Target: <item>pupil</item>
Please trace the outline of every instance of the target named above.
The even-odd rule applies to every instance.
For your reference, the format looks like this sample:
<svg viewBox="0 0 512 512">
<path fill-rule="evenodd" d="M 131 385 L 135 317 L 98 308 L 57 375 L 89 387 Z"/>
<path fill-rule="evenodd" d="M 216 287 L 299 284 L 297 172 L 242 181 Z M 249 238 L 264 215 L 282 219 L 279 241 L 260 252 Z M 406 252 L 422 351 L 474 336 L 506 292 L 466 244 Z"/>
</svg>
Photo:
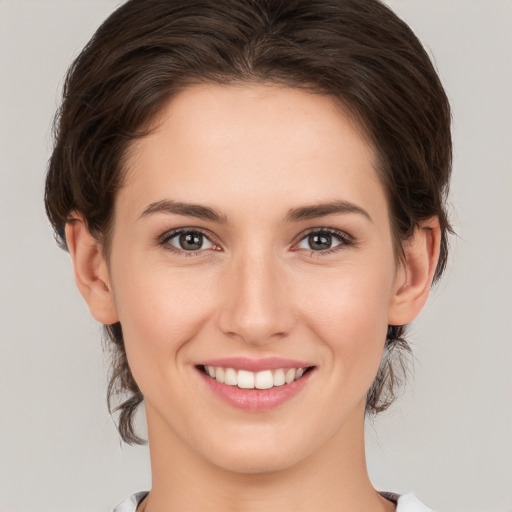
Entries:
<svg viewBox="0 0 512 512">
<path fill-rule="evenodd" d="M 311 234 L 308 241 L 310 246 L 313 250 L 322 250 L 329 249 L 332 243 L 332 239 L 331 235 L 327 234 Z"/>
<path fill-rule="evenodd" d="M 179 240 L 180 245 L 183 249 L 188 250 L 198 250 L 202 248 L 203 235 L 200 233 L 186 233 L 180 235 Z"/>
</svg>

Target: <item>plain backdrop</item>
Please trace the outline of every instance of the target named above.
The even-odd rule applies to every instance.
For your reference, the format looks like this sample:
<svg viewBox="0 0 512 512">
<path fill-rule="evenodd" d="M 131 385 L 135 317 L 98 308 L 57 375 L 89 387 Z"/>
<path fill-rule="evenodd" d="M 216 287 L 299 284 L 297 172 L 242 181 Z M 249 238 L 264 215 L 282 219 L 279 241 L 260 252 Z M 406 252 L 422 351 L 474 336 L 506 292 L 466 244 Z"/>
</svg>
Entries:
<svg viewBox="0 0 512 512">
<path fill-rule="evenodd" d="M 394 0 L 389 4 L 407 21 L 433 55 L 453 107 L 455 154 L 451 205 L 452 219 L 458 236 L 452 240 L 451 262 L 442 283 L 436 287 L 422 316 L 411 328 L 410 337 L 415 356 L 415 370 L 399 403 L 367 427 L 369 469 L 377 488 L 399 492 L 413 491 L 432 508 L 449 512 L 512 512 L 512 170 L 512 2 L 508 0 Z M 47 160 L 51 150 L 50 128 L 65 70 L 102 20 L 120 3 L 112 0 L 0 0 L 0 337 L 0 512 L 105 512 L 130 493 L 150 487 L 148 448 L 122 446 L 105 404 L 106 364 L 102 351 L 100 328 L 91 318 L 74 285 L 69 255 L 56 247 L 43 207 L 43 185 Z"/>
</svg>

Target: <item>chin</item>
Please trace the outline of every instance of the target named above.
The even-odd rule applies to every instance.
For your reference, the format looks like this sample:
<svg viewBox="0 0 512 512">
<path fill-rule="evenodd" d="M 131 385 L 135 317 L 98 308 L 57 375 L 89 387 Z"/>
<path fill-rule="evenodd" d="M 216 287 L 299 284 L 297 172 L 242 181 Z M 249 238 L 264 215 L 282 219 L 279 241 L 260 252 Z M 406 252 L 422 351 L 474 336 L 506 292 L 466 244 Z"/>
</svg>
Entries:
<svg viewBox="0 0 512 512">
<path fill-rule="evenodd" d="M 239 432 L 226 438 L 207 441 L 200 446 L 196 445 L 196 449 L 202 452 L 202 456 L 215 466 L 231 472 L 242 474 L 266 474 L 285 470 L 295 466 L 310 455 L 310 451 L 305 449 L 306 445 L 315 450 L 314 442 L 306 443 L 303 436 L 295 436 L 285 431 L 268 431 L 272 429 L 265 428 Z"/>
<path fill-rule="evenodd" d="M 295 466 L 299 461 L 298 457 L 280 453 L 260 449 L 255 451 L 249 450 L 242 452 L 236 452 L 231 451 L 211 462 L 226 471 L 241 474 L 251 475 L 262 474 L 267 474 L 285 470 Z"/>
</svg>

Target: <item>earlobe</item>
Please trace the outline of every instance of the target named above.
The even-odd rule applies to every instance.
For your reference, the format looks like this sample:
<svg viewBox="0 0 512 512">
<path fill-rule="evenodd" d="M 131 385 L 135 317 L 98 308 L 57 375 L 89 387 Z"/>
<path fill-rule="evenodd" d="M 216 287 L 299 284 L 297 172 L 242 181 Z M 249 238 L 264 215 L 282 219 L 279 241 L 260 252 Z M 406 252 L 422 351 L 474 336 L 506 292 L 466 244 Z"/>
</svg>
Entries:
<svg viewBox="0 0 512 512">
<path fill-rule="evenodd" d="M 404 257 L 396 276 L 394 289 L 389 308 L 388 325 L 406 325 L 416 318 L 426 302 L 429 294 L 439 257 L 441 236 L 439 221 L 435 216 L 421 223 L 415 230 L 411 239 L 403 243 Z"/>
<path fill-rule="evenodd" d="M 80 214 L 74 213 L 66 225 L 66 239 L 73 263 L 75 279 L 78 288 L 88 305 L 91 313 L 95 319 L 104 324 L 112 324 L 119 321 L 109 277 L 107 264 L 103 255 L 102 246 L 90 233 L 83 218 Z"/>
</svg>

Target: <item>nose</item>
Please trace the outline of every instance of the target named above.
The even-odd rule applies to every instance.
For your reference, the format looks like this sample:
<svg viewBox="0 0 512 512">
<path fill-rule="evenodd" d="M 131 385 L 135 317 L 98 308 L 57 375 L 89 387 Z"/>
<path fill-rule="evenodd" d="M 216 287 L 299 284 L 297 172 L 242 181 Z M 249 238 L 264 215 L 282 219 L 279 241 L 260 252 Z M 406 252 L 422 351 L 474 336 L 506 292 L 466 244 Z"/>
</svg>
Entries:
<svg viewBox="0 0 512 512">
<path fill-rule="evenodd" d="M 282 268 L 274 255 L 270 254 L 261 254 L 252 256 L 242 255 L 232 261 L 223 276 L 220 285 L 221 292 L 220 309 L 218 317 L 219 327 L 225 334 L 242 340 L 246 343 L 252 345 L 265 345 L 288 335 L 292 329 L 295 321 L 295 314 L 290 291 Z"/>
</svg>

